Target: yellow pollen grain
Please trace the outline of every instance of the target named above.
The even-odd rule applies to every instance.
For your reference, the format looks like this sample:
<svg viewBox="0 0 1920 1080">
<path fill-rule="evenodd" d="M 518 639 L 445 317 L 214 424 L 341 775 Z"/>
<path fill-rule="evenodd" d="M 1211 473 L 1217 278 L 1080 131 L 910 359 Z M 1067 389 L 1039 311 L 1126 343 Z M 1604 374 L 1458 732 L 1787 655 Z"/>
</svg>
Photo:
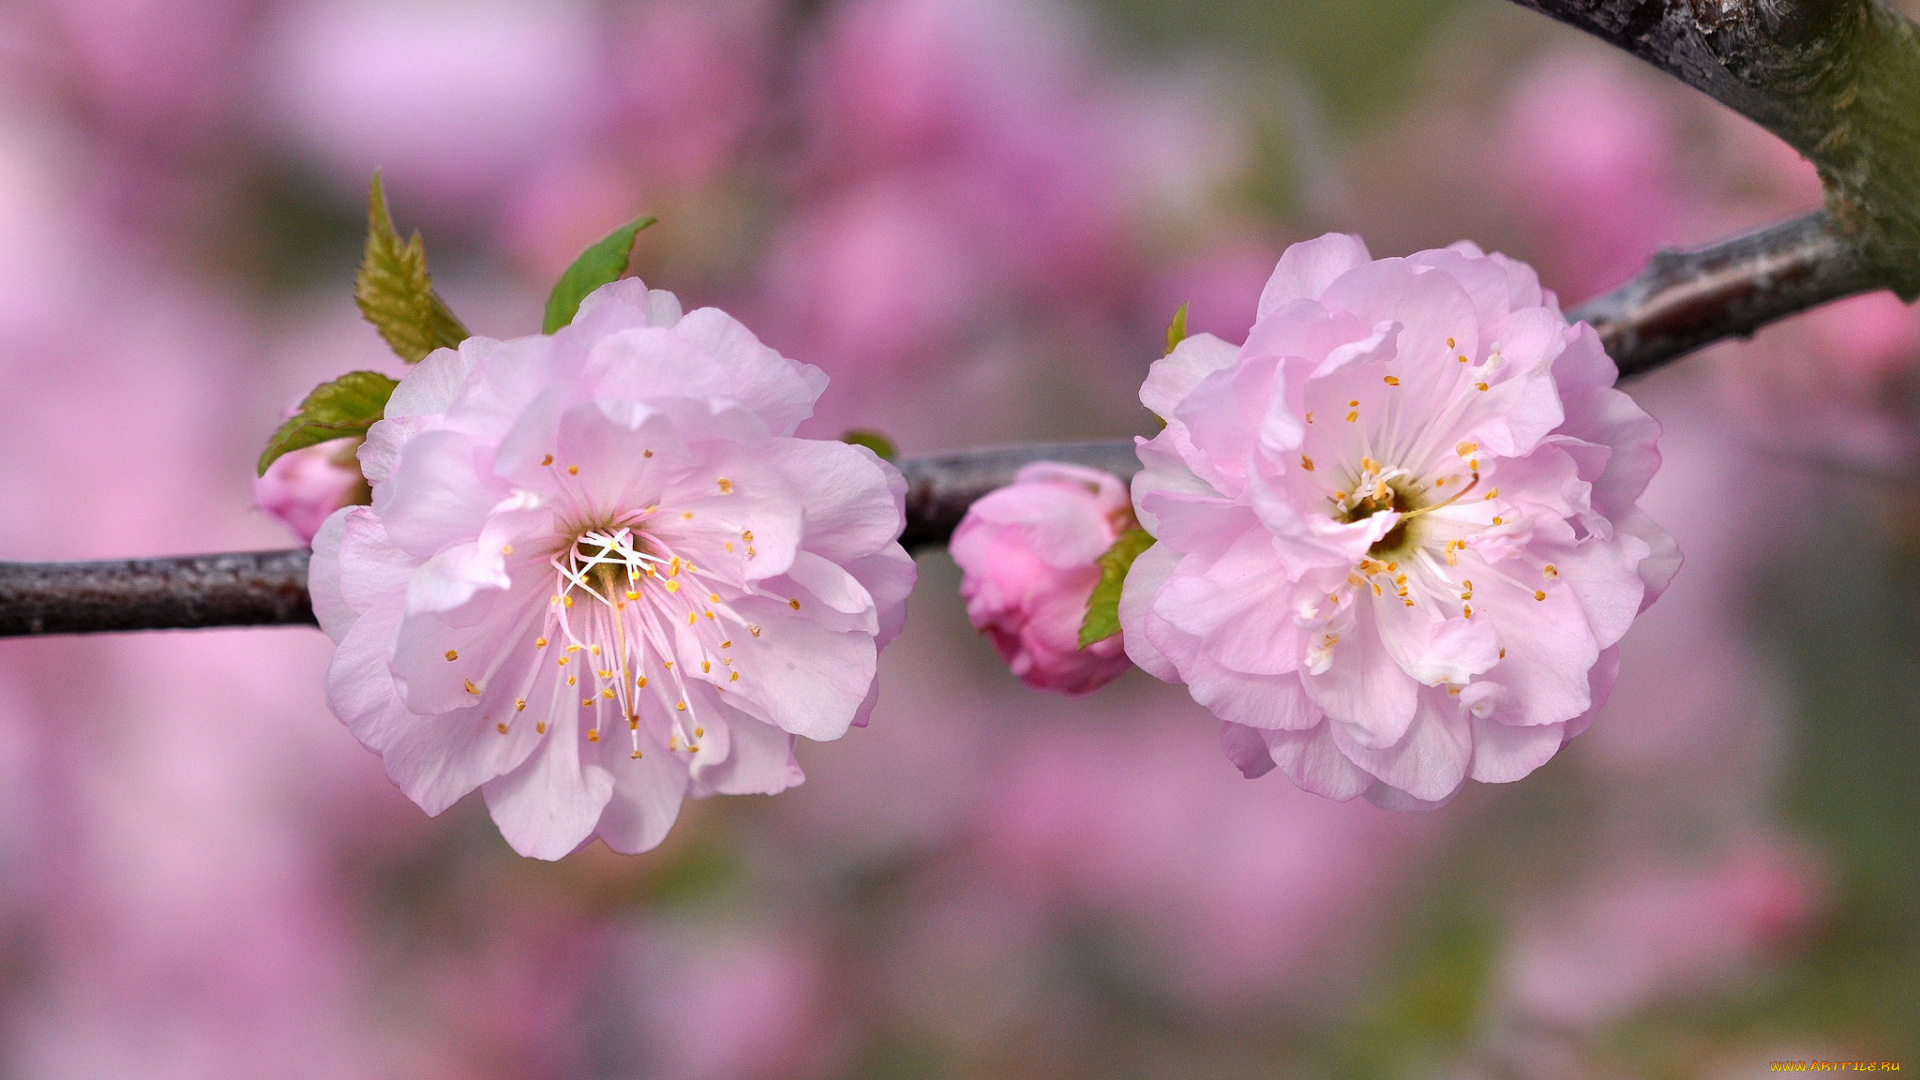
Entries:
<svg viewBox="0 0 1920 1080">
<path fill-rule="evenodd" d="M 789 600 L 788 604 L 791 609 L 797 611 L 801 609 L 801 602 L 796 598 Z"/>
<path fill-rule="evenodd" d="M 552 466 L 554 459 L 553 455 L 549 454 L 544 456 L 541 463 L 542 467 Z"/>
<path fill-rule="evenodd" d="M 1302 454 L 1301 461 L 1302 468 L 1306 471 L 1310 472 L 1314 471 L 1315 467 L 1311 458 Z"/>
<path fill-rule="evenodd" d="M 500 734 L 504 735 L 508 733 L 508 724 L 501 722 L 496 724 L 496 729 Z"/>
<path fill-rule="evenodd" d="M 445 654 L 445 659 L 450 662 L 458 660 L 458 655 L 456 650 L 449 649 Z"/>
<path fill-rule="evenodd" d="M 480 689 L 469 679 L 464 681 L 465 688 L 468 693 L 477 696 L 481 693 Z"/>
<path fill-rule="evenodd" d="M 1388 386 L 1396 386 L 1400 385 L 1400 381 L 1396 376 L 1386 375 L 1383 380 Z"/>
<path fill-rule="evenodd" d="M 723 494 L 731 494 L 733 490 L 732 482 L 725 477 L 717 478 L 717 484 L 719 491 Z"/>
</svg>

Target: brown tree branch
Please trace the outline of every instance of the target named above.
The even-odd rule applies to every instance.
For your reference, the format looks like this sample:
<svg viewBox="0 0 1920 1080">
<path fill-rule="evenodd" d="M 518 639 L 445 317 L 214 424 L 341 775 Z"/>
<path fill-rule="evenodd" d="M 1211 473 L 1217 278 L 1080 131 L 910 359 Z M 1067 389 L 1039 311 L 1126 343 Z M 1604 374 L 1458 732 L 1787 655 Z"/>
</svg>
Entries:
<svg viewBox="0 0 1920 1080">
<path fill-rule="evenodd" d="M 1760 124 L 1806 156 L 1819 171 L 1826 191 L 1825 209 L 1690 252 L 1662 253 L 1636 279 L 1570 313 L 1594 323 L 1625 376 L 1644 372 L 1721 338 L 1747 335 L 1769 322 L 1847 295 L 1887 287 L 1909 302 L 1920 294 L 1920 28 L 1876 0 L 1514 0 L 1626 50 Z"/>
<path fill-rule="evenodd" d="M 1623 48 L 1763 125 L 1811 159 L 1828 191 L 1825 209 L 1690 252 L 1664 252 L 1633 280 L 1569 313 L 1594 325 L 1627 378 L 1703 346 L 1842 296 L 1885 286 L 1909 300 L 1920 294 L 1920 30 L 1876 0 L 1515 0 Z M 291 550 L 121 562 L 0 564 L 0 636 L 219 626 L 313 624 L 306 587 L 307 551 Z M 1009 481 L 1020 466 L 1036 460 L 1066 460 L 1130 477 L 1139 468 L 1129 441 L 986 448 L 901 462 L 909 484 L 905 544 L 914 549 L 944 543 L 972 501 Z"/>
<path fill-rule="evenodd" d="M 288 550 L 118 561 L 70 563 L 0 563 L 0 637 L 120 631 L 270 625 L 315 625 L 307 588 L 308 550 Z M 1010 482 L 1020 467 L 1039 460 L 1066 461 L 1130 477 L 1140 468 L 1130 439 L 1093 442 L 1003 446 L 904 460 L 899 465 L 908 482 L 906 530 L 902 540 L 911 550 L 944 544 L 968 507 L 977 498 Z"/>
</svg>

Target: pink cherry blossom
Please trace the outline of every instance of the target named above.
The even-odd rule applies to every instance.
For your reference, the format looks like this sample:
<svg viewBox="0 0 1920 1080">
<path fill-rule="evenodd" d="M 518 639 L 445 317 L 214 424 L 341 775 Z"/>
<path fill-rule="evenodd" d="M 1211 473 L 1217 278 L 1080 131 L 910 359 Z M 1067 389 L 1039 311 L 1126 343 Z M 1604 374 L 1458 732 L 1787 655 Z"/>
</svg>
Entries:
<svg viewBox="0 0 1920 1080">
<path fill-rule="evenodd" d="M 1096 561 L 1133 522 L 1126 486 L 1110 474 L 1070 464 L 1039 462 L 1021 469 L 1014 482 L 975 502 L 954 533 L 949 550 L 964 574 L 959 590 L 975 629 L 987 633 L 1016 676 L 1031 688 L 1075 695 L 1088 693 L 1114 680 L 1129 667 L 1119 634 L 1082 649 L 1077 641 L 1091 594 L 1101 575 Z"/>
<path fill-rule="evenodd" d="M 899 631 L 915 568 L 899 545 L 905 484 L 897 471 L 861 446 L 791 438 L 827 381 L 817 369 L 783 358 L 717 308 L 682 313 L 676 297 L 627 279 L 596 291 L 561 333 L 502 341 L 477 338 L 430 356 L 404 378 L 359 455 L 375 501 L 334 514 L 316 537 L 311 586 L 322 627 L 340 644 L 328 679 L 331 705 L 415 802 L 435 814 L 478 785 L 509 844 L 525 855 L 557 859 L 596 833 L 619 852 L 645 851 L 661 841 L 686 795 L 774 793 L 801 781 L 793 738 L 833 739 L 864 721 L 873 703 L 876 651 Z"/>
<path fill-rule="evenodd" d="M 254 481 L 255 506 L 283 523 L 304 542 L 310 542 L 326 518 L 341 507 L 362 502 L 365 484 L 353 455 L 358 448 L 358 440 L 340 439 L 288 453 L 276 459 L 265 474 Z"/>
<path fill-rule="evenodd" d="M 1140 396 L 1168 425 L 1138 450 L 1145 467 L 1132 486 L 1138 519 L 1159 541 L 1133 564 L 1120 605 L 1128 654 L 1151 674 L 1186 683 L 1195 699 L 1226 721 L 1227 753 L 1251 776 L 1278 766 L 1300 786 L 1338 800 L 1360 795 L 1393 808 L 1427 807 L 1449 799 L 1468 778 L 1497 783 L 1524 777 L 1582 729 L 1612 683 L 1618 639 L 1678 568 L 1677 550 L 1635 504 L 1658 465 L 1657 424 L 1612 385 L 1617 373 L 1590 326 L 1569 326 L 1530 268 L 1466 244 L 1376 262 L 1357 237 L 1332 234 L 1287 249 L 1260 300 L 1258 320 L 1243 347 L 1199 334 L 1153 365 Z"/>
</svg>

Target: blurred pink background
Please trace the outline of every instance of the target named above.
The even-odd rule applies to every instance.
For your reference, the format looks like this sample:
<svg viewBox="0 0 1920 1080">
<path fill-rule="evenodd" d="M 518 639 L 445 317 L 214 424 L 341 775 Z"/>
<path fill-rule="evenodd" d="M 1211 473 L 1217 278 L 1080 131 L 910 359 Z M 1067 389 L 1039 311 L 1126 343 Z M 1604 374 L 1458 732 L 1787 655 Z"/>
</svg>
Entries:
<svg viewBox="0 0 1920 1080">
<path fill-rule="evenodd" d="M 1677 584 L 1627 637 L 1616 696 L 1591 731 L 1534 776 L 1414 817 L 1318 800 L 1275 775 L 1248 782 L 1218 753 L 1218 722 L 1140 672 L 1073 702 L 1026 691 L 967 623 L 949 558 L 930 552 L 870 728 L 801 751 L 809 782 L 792 794 L 692 804 L 662 849 L 629 859 L 597 847 L 550 866 L 512 856 L 473 800 L 426 819 L 327 711 L 319 683 L 330 649 L 317 630 L 277 629 L 0 641 L 0 1074 L 38 1078 L 443 1078 L 1748 1076 L 1778 1058 L 1914 1060 L 1920 1010 L 1920 718 L 1915 405 L 1920 319 L 1886 294 L 1848 301 L 1689 360 L 1629 387 L 1666 426 L 1666 465 L 1647 502 L 1689 557 Z M 1393 255 L 1466 237 L 1530 260 L 1569 304 L 1621 281 L 1662 245 L 1696 243 L 1815 205 L 1812 170 L 1745 122 L 1570 31 L 1496 0 L 1105 0 L 14 0 L 0 19 L 0 559 L 83 559 L 290 546 L 298 539 L 253 505 L 251 462 L 287 407 L 316 382 L 354 368 L 401 369 L 351 303 L 369 173 L 382 167 L 401 230 L 423 229 L 440 289 L 476 333 L 533 333 L 550 282 L 584 244 L 640 212 L 660 217 L 635 252 L 648 283 L 727 310 L 834 381 L 806 435 L 879 427 L 909 453 L 1009 440 L 1123 436 L 1152 430 L 1134 395 L 1181 302 L 1194 329 L 1239 336 L 1284 244 L 1340 228 Z"/>
</svg>

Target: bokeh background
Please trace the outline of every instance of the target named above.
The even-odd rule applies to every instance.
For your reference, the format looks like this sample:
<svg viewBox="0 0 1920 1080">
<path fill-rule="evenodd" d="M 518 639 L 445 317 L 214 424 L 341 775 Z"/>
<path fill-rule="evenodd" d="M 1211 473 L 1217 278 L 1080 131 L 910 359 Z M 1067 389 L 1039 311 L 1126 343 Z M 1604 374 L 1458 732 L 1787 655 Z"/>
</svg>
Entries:
<svg viewBox="0 0 1920 1080">
<path fill-rule="evenodd" d="M 810 780 L 790 794 L 692 803 L 662 849 L 629 859 L 596 847 L 552 865 L 514 857 L 473 797 L 433 820 L 405 801 L 323 704 L 323 636 L 283 629 L 0 642 L 0 1074 L 29 1078 L 507 1078 L 1752 1077 L 1777 1059 L 1895 1060 L 1920 1069 L 1920 395 L 1920 321 L 1886 294 L 1846 302 L 1688 360 L 1630 388 L 1665 423 L 1667 463 L 1647 502 L 1689 557 L 1680 580 L 1628 636 L 1615 697 L 1590 732 L 1522 783 L 1474 787 L 1443 812 L 1405 817 L 1238 776 L 1204 711 L 1140 673 L 1074 702 L 1022 690 L 966 622 L 949 559 L 925 554 L 908 630 L 884 658 L 873 727 L 799 750 Z M 8 0 L 0 5 L 0 559 L 76 559 L 287 546 L 289 534 L 251 505 L 251 462 L 286 407 L 317 382 L 353 368 L 399 369 L 350 301 L 370 171 L 381 166 L 402 229 L 422 228 L 442 293 L 479 334 L 533 333 L 547 286 L 585 243 L 641 211 L 661 217 L 635 255 L 648 283 L 735 312 L 772 344 L 834 377 L 811 435 L 876 426 L 910 453 L 1006 440 L 1127 435 L 1150 430 L 1134 393 L 1181 302 L 1196 328 L 1237 337 L 1280 250 L 1330 228 L 1362 232 L 1378 256 L 1469 238 L 1532 261 L 1569 304 L 1625 279 L 1658 246 L 1701 241 L 1816 205 L 1818 183 L 1786 147 L 1691 92 L 1536 15 L 1493 0 Z"/>
</svg>

